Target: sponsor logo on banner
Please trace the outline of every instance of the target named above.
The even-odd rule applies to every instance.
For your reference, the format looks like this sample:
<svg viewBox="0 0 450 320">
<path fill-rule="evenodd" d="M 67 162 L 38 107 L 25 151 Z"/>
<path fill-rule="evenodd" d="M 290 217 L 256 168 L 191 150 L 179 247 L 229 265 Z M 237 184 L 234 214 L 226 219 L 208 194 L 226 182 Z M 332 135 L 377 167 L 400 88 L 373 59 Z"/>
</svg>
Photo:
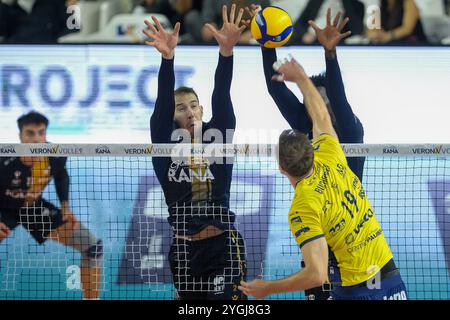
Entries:
<svg viewBox="0 0 450 320">
<path fill-rule="evenodd" d="M 397 154 L 399 153 L 398 149 L 394 146 L 385 146 L 387 147 L 383 148 L 383 154 Z"/>
<path fill-rule="evenodd" d="M 95 148 L 95 153 L 98 154 L 111 154 L 111 152 L 108 146 L 102 145 L 104 146 L 99 146 Z"/>
<path fill-rule="evenodd" d="M 152 146 L 145 148 L 138 148 L 140 147 L 132 148 L 124 148 L 124 152 L 127 154 L 134 155 L 153 155 L 154 148 L 153 145 Z"/>
<path fill-rule="evenodd" d="M 15 154 L 16 152 L 13 146 L 11 145 L 6 145 L 8 146 L 0 147 L 0 153 L 7 154 Z"/>
<path fill-rule="evenodd" d="M 95 107 L 100 103 L 106 102 L 106 106 L 114 112 L 118 108 L 130 109 L 137 105 L 153 107 L 156 99 L 146 84 L 157 79 L 159 67 L 153 66 L 142 68 L 137 68 L 132 65 L 117 65 L 111 64 L 91 65 L 70 63 L 66 66 L 62 64 L 56 65 L 52 64 L 40 66 L 36 68 L 27 64 L 4 64 L 0 66 L 0 74 L 2 74 L 2 102 L 5 107 L 31 107 L 34 101 L 29 98 L 34 93 L 38 94 L 39 101 L 44 106 L 60 110 L 66 108 L 78 107 L 84 111 Z M 183 86 L 187 84 L 189 78 L 195 73 L 195 69 L 190 66 L 177 66 L 174 71 L 178 86 Z M 76 92 L 85 92 L 85 96 L 79 96 Z M 58 92 L 55 88 L 63 88 Z M 146 108 L 141 110 L 147 114 Z"/>
<path fill-rule="evenodd" d="M 371 150 L 367 147 L 363 147 L 347 146 L 343 146 L 343 150 L 346 155 L 365 155 L 369 153 L 370 151 Z"/>
<path fill-rule="evenodd" d="M 433 148 L 413 148 L 412 150 L 413 154 L 439 154 L 448 153 L 450 148 L 443 149 L 443 145 L 439 145 Z M 445 151 L 445 152 L 442 151 L 446 150 Z"/>
<path fill-rule="evenodd" d="M 30 148 L 30 152 L 33 154 L 48 154 L 67 155 L 75 155 L 82 154 L 83 151 L 82 148 L 72 147 L 62 147 L 59 145 L 54 145 L 50 147 L 37 147 L 39 148 L 34 147 Z"/>
</svg>

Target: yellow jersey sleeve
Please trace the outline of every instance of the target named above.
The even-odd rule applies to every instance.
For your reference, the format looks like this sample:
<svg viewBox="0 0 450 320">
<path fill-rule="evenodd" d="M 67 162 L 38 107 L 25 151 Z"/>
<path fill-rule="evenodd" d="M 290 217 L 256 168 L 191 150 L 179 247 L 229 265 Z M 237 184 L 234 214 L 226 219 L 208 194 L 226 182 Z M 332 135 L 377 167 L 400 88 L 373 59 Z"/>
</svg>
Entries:
<svg viewBox="0 0 450 320">
<path fill-rule="evenodd" d="M 294 201 L 289 212 L 289 223 L 291 231 L 298 244 L 301 248 L 306 244 L 314 240 L 319 238 L 324 237 L 324 232 L 320 220 L 319 216 L 319 212 L 308 205 L 302 201 Z"/>
<path fill-rule="evenodd" d="M 312 142 L 314 150 L 314 156 L 319 159 L 325 162 L 336 162 L 340 163 L 347 164 L 347 161 L 345 155 L 339 142 L 336 138 L 331 135 L 327 134 L 322 134 Z"/>
</svg>

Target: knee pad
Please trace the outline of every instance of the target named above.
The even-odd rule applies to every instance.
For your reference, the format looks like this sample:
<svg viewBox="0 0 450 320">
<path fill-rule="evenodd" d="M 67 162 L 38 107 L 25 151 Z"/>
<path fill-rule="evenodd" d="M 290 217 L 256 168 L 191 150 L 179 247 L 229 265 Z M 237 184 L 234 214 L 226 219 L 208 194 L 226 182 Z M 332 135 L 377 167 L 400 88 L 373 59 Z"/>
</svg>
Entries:
<svg viewBox="0 0 450 320">
<path fill-rule="evenodd" d="M 72 236 L 68 240 L 67 244 L 69 245 L 81 253 L 81 267 L 95 267 L 100 266 L 101 259 L 103 254 L 103 245 L 102 240 L 96 238 L 84 225 L 80 224 L 78 228 L 74 230 Z"/>
</svg>

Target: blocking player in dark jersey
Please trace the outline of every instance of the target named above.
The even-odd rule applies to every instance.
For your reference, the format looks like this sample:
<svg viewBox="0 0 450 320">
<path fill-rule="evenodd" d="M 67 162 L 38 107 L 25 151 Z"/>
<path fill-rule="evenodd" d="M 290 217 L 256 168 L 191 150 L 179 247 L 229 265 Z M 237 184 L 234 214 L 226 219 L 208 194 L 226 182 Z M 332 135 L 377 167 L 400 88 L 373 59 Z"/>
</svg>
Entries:
<svg viewBox="0 0 450 320">
<path fill-rule="evenodd" d="M 331 8 L 327 10 L 327 23 L 324 29 L 319 28 L 313 21 L 308 22 L 316 33 L 317 39 L 324 49 L 325 53 L 326 71 L 324 75 L 311 76 L 311 79 L 321 95 L 325 102 L 335 130 L 341 143 L 363 143 L 364 132 L 361 122 L 354 113 L 347 99 L 340 69 L 337 58 L 336 48 L 340 41 L 349 36 L 352 32 L 340 33 L 350 19 L 346 18 L 340 23 L 341 13 L 339 12 L 332 22 Z M 269 92 L 284 118 L 292 128 L 306 134 L 312 139 L 312 123 L 307 114 L 305 106 L 284 83 L 272 80 L 275 74 L 272 66 L 277 60 L 276 50 L 265 48 L 261 46 L 266 84 Z M 330 296 L 330 285 L 326 283 L 323 287 L 310 289 L 305 294 L 306 298 L 312 300 L 327 300 Z M 350 168 L 362 182 L 365 157 L 348 157 L 347 161 Z M 253 4 L 247 11 L 251 16 L 262 9 Z M 336 261 L 330 261 L 331 269 Z"/>
<path fill-rule="evenodd" d="M 96 238 L 84 225 L 79 222 L 72 212 L 69 203 L 69 177 L 66 167 L 66 158 L 62 157 L 0 157 L 0 244 L 19 225 L 23 226 L 39 244 L 43 244 L 46 240 L 51 239 L 80 252 L 81 256 L 80 272 L 84 299 L 98 299 L 99 295 L 103 249 L 102 240 Z M 47 143 L 46 133 L 49 121 L 44 115 L 33 111 L 18 118 L 21 143 Z M 60 208 L 43 198 L 42 193 L 53 178 L 57 195 L 60 201 Z"/>
<path fill-rule="evenodd" d="M 246 298 L 237 288 L 240 281 L 245 278 L 246 266 L 243 239 L 234 226 L 235 214 L 229 207 L 231 178 L 233 165 L 230 161 L 216 162 L 204 157 L 193 157 L 183 160 L 153 157 L 152 161 L 156 175 L 162 187 L 169 210 L 169 221 L 174 233 L 169 259 L 178 299 L 225 299 L 236 300 Z M 203 109 L 195 92 L 192 88 L 181 87 L 174 91 L 175 80 L 174 73 L 174 58 L 180 24 L 176 24 L 172 33 L 165 31 L 157 19 L 153 17 L 156 27 L 146 20 L 148 29 L 143 32 L 155 41 L 146 43 L 156 48 L 163 55 L 158 78 L 158 94 L 154 111 L 151 117 L 150 124 L 152 143 L 179 143 L 179 136 L 184 137 L 182 143 L 230 143 L 236 124 L 230 93 L 233 68 L 233 50 L 245 26 L 239 27 L 243 12 L 241 8 L 235 17 L 236 5 L 233 4 L 229 15 L 226 6 L 223 7 L 223 27 L 219 30 L 209 24 L 205 25 L 213 34 L 219 45 L 219 59 L 215 74 L 212 98 L 212 119 L 207 123 L 202 121 Z"/>
<path fill-rule="evenodd" d="M 329 254 L 334 256 L 337 262 L 331 295 L 334 300 L 368 300 L 407 299 L 407 293 L 399 271 L 396 267 L 393 256 L 374 211 L 357 176 L 349 167 L 323 99 L 299 63 L 293 59 L 276 65 L 278 79 L 295 82 L 302 92 L 305 99 L 305 105 L 313 123 L 313 142 L 304 134 L 292 129 L 286 130 L 280 135 L 278 147 L 278 159 L 280 172 L 287 177 L 295 190 L 289 215 L 289 222 L 292 233 L 300 247 L 306 265 L 301 271 L 282 279 L 271 281 L 257 279 L 249 283 L 243 281 L 240 288 L 245 294 L 259 298 L 275 293 L 300 291 L 319 286 L 327 281 Z"/>
</svg>

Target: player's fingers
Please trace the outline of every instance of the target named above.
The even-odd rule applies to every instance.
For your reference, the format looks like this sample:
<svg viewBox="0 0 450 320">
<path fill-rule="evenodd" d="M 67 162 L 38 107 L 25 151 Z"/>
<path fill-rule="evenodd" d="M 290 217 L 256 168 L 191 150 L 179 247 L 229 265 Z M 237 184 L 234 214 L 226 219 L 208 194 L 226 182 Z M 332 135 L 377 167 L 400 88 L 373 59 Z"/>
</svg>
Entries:
<svg viewBox="0 0 450 320">
<path fill-rule="evenodd" d="M 154 47 L 157 45 L 153 42 L 145 41 L 145 44 L 150 46 Z"/>
<path fill-rule="evenodd" d="M 180 22 L 177 22 L 175 25 L 173 33 L 174 35 L 178 36 L 180 29 L 181 25 Z"/>
<path fill-rule="evenodd" d="M 147 20 L 144 21 L 147 26 L 153 33 L 157 33 L 157 31 L 153 24 Z"/>
<path fill-rule="evenodd" d="M 276 71 L 278 71 L 282 65 L 282 63 L 279 59 L 277 62 L 276 60 L 273 64 L 273 69 Z"/>
<path fill-rule="evenodd" d="M 309 25 L 317 32 L 319 32 L 321 30 L 314 21 L 310 20 L 309 22 L 308 20 Z"/>
<path fill-rule="evenodd" d="M 236 5 L 234 2 L 231 6 L 230 15 L 229 21 L 232 23 L 236 22 L 235 21 L 235 17 Z"/>
<path fill-rule="evenodd" d="M 346 24 L 348 23 L 349 19 L 347 16 L 340 24 L 338 28 L 339 31 L 342 31 Z"/>
<path fill-rule="evenodd" d="M 272 76 L 271 80 L 281 82 L 285 81 L 284 80 L 284 75 L 280 74 L 276 74 Z"/>
<path fill-rule="evenodd" d="M 155 23 L 158 29 L 158 31 L 164 31 L 164 29 L 157 18 L 154 16 L 151 17 L 152 19 Z"/>
<path fill-rule="evenodd" d="M 154 39 L 158 38 L 157 37 L 154 33 L 152 33 L 147 30 L 143 30 L 143 33 L 148 37 Z"/>
<path fill-rule="evenodd" d="M 351 31 L 349 31 L 345 33 L 340 35 L 339 38 L 341 40 L 350 36 L 351 35 Z"/>
<path fill-rule="evenodd" d="M 213 24 L 206 23 L 205 26 L 213 35 L 215 38 L 216 36 L 218 33 L 218 32 L 215 26 L 211 25 Z"/>
<path fill-rule="evenodd" d="M 225 4 L 222 9 L 222 16 L 224 25 L 226 23 L 228 23 L 227 8 L 227 7 Z"/>
<path fill-rule="evenodd" d="M 326 18 L 327 26 L 330 26 L 331 24 L 331 8 L 328 8 L 327 11 Z"/>
<path fill-rule="evenodd" d="M 244 13 L 244 9 L 242 8 L 240 9 L 239 10 L 238 15 L 235 22 L 236 26 L 240 26 L 239 25 L 242 19 Z"/>
<path fill-rule="evenodd" d="M 337 27 L 341 16 L 341 12 L 339 11 L 336 16 L 334 20 L 333 25 L 335 27 Z"/>
</svg>

